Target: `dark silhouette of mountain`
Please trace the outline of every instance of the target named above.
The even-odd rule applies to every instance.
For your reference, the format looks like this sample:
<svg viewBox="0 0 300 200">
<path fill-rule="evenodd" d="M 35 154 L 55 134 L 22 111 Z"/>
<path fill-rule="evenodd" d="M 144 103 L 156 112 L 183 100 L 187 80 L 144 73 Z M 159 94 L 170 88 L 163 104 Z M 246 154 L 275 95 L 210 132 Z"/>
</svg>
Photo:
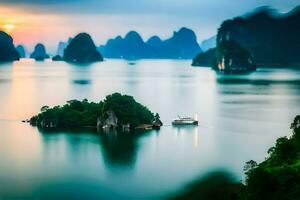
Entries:
<svg viewBox="0 0 300 200">
<path fill-rule="evenodd" d="M 300 47 L 300 8 L 299 6 L 286 14 L 280 14 L 275 10 L 267 7 L 263 7 L 250 14 L 230 20 L 224 21 L 218 30 L 217 39 L 217 48 L 200 54 L 194 58 L 192 66 L 212 66 L 214 60 L 218 55 L 218 47 L 225 41 L 235 41 L 240 46 L 245 49 L 250 53 L 253 60 L 258 66 L 268 66 L 272 67 L 277 66 L 300 66 L 300 55 L 299 51 Z M 211 60 L 211 62 L 207 61 Z"/>
<path fill-rule="evenodd" d="M 96 47 L 90 35 L 86 33 L 80 33 L 73 38 L 65 49 L 64 52 L 63 59 L 68 62 L 81 63 L 88 63 L 92 62 L 103 61 L 103 59 L 102 55 L 98 52 Z"/>
<path fill-rule="evenodd" d="M 60 55 L 56 55 L 52 57 L 52 61 L 63 61 L 63 59 Z"/>
<path fill-rule="evenodd" d="M 159 45 L 162 45 L 163 41 L 157 36 L 153 36 L 149 38 L 147 42 L 147 44 L 153 48 L 160 47 L 162 47 Z"/>
<path fill-rule="evenodd" d="M 110 39 L 105 46 L 99 47 L 103 49 L 103 54 L 106 56 L 104 57 L 113 58 L 136 59 L 153 57 L 153 54 L 146 44 L 144 42 L 142 38 L 138 33 L 134 31 L 129 31 L 131 32 L 127 33 L 125 37 L 123 39 L 120 35 L 114 39 Z"/>
<path fill-rule="evenodd" d="M 215 48 L 217 44 L 216 45 L 217 36 L 215 36 L 217 35 L 213 36 L 207 39 L 202 41 L 200 45 L 201 49 L 204 51 L 208 51 L 210 49 Z"/>
<path fill-rule="evenodd" d="M 254 59 L 258 64 L 269 65 L 275 64 L 278 65 L 292 65 L 300 63 L 300 55 L 299 51 L 300 47 L 300 7 L 297 7 L 288 13 L 286 14 L 280 14 L 276 11 L 267 7 L 264 7 L 259 9 L 255 12 L 247 16 L 234 18 L 235 19 L 225 21 L 218 30 L 217 43 L 220 43 L 225 40 L 234 40 L 240 43 L 244 47 L 250 51 Z"/>
<path fill-rule="evenodd" d="M 215 71 L 219 71 L 228 74 L 233 74 L 249 72 L 256 70 L 256 65 L 253 58 L 248 50 L 242 47 L 239 43 L 234 40 L 224 40 L 215 48 L 209 50 L 205 52 L 198 54 L 193 60 L 192 66 L 203 66 L 201 67 L 211 66 Z"/>
<path fill-rule="evenodd" d="M 196 35 L 192 30 L 185 28 L 181 28 L 178 32 L 174 32 L 173 37 L 164 41 L 163 43 L 164 47 L 163 56 L 167 58 L 173 58 L 188 59 L 192 58 L 196 55 L 202 51 L 198 43 L 197 44 L 197 39 Z"/>
<path fill-rule="evenodd" d="M 15 48 L 13 42 L 13 38 L 9 35 L 6 33 L 2 31 L 0 31 L 0 62 L 8 62 L 18 60 L 20 59 L 20 56 L 18 52 Z"/>
<path fill-rule="evenodd" d="M 32 58 L 38 61 L 43 61 L 45 59 L 49 58 L 49 56 L 46 52 L 46 49 L 44 45 L 40 43 L 38 43 L 35 47 L 33 52 L 30 56 L 30 58 Z"/>
<path fill-rule="evenodd" d="M 18 52 L 20 56 L 20 58 L 25 58 L 26 56 L 26 51 L 24 46 L 22 45 L 17 45 L 16 49 Z"/>
<path fill-rule="evenodd" d="M 99 47 L 99 51 L 102 52 L 105 57 L 112 58 L 138 59 L 147 58 L 158 58 L 181 59 L 189 59 L 194 57 L 197 53 L 201 52 L 201 48 L 197 42 L 197 38 L 195 34 L 192 30 L 185 28 L 181 28 L 178 32 L 174 32 L 172 37 L 166 40 L 161 40 L 158 36 L 154 36 L 150 38 L 147 42 L 144 42 L 141 36 L 137 32 L 133 31 L 129 32 L 123 39 L 120 35 L 114 39 L 110 39 L 105 45 Z"/>
</svg>

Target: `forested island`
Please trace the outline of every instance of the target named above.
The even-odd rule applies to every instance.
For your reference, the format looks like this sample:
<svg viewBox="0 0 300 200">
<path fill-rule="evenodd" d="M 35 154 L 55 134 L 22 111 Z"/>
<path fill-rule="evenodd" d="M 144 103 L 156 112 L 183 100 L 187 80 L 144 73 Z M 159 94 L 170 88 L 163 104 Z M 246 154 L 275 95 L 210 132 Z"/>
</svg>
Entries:
<svg viewBox="0 0 300 200">
<path fill-rule="evenodd" d="M 292 135 L 289 137 L 282 137 L 277 140 L 275 146 L 270 148 L 268 151 L 269 156 L 262 162 L 258 164 L 252 160 L 246 163 L 244 169 L 246 176 L 245 184 L 233 181 L 226 175 L 221 173 L 216 173 L 202 180 L 191 185 L 190 189 L 182 194 L 176 196 L 170 199 L 177 200 L 194 200 L 203 199 L 226 200 L 298 200 L 300 196 L 300 115 L 297 115 L 291 125 Z"/>
<path fill-rule="evenodd" d="M 64 106 L 56 106 L 52 108 L 45 106 L 41 108 L 41 112 L 37 115 L 32 117 L 30 120 L 31 125 L 44 129 L 65 129 L 88 128 L 97 128 L 98 130 L 114 128 L 115 129 L 120 129 L 128 131 L 136 129 L 159 129 L 162 123 L 158 114 L 153 114 L 148 108 L 137 102 L 135 100 L 132 96 L 124 95 L 119 93 L 115 93 L 107 96 L 104 100 L 98 103 L 90 102 L 85 99 L 82 101 L 74 100 L 68 101 Z"/>
<path fill-rule="evenodd" d="M 192 66 L 207 66 L 212 67 L 218 71 L 216 60 L 218 60 L 226 54 L 226 57 L 231 56 L 229 57 L 239 58 L 235 65 L 234 69 L 244 68 L 248 71 L 254 71 L 254 65 L 265 67 L 288 67 L 286 66 L 298 67 L 300 62 L 300 56 L 299 51 L 300 45 L 300 8 L 299 6 L 284 15 L 275 10 L 268 7 L 263 7 L 250 14 L 224 21 L 219 28 L 217 32 L 216 47 L 199 54 L 193 59 Z M 241 49 L 241 56 L 237 57 L 234 55 L 236 51 L 226 50 L 224 42 L 233 41 L 236 43 L 236 50 Z M 231 67 L 225 64 L 225 68 L 229 69 Z M 238 70 L 231 70 L 234 72 L 241 72 Z M 222 48 L 226 51 L 221 50 Z"/>
</svg>

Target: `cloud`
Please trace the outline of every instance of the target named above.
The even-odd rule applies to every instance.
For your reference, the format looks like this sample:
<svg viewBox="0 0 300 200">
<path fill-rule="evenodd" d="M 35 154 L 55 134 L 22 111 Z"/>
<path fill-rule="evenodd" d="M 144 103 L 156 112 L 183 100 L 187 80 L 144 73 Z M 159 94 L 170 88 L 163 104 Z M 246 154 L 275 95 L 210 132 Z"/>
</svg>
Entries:
<svg viewBox="0 0 300 200">
<path fill-rule="evenodd" d="M 150 13 L 165 14 L 196 15 L 194 16 L 201 15 L 203 13 L 219 14 L 223 12 L 232 12 L 238 10 L 244 11 L 247 9 L 265 5 L 280 7 L 284 9 L 297 5 L 297 0 L 290 0 L 286 1 L 278 0 L 263 0 L 259 1 L 247 0 L 205 0 L 207 1 L 199 0 L 0 0 L 0 4 L 11 5 L 15 7 L 29 10 L 33 12 L 45 12 L 65 14 L 76 14 L 109 13 L 111 14 L 116 13 L 120 14 L 121 13 L 127 14 L 134 13 Z"/>
</svg>

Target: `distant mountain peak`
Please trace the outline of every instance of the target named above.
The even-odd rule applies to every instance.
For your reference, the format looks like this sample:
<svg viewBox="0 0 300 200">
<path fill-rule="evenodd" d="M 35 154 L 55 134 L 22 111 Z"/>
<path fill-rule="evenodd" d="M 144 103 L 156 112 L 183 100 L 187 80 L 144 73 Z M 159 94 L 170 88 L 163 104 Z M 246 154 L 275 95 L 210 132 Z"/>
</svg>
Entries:
<svg viewBox="0 0 300 200">
<path fill-rule="evenodd" d="M 194 31 L 193 30 L 186 27 L 184 27 L 180 28 L 181 29 L 177 32 L 180 33 L 194 33 Z"/>
<path fill-rule="evenodd" d="M 142 41 L 143 43 L 143 40 L 139 33 L 135 31 L 131 31 L 127 33 L 124 39 L 125 40 L 138 41 Z"/>
<path fill-rule="evenodd" d="M 152 45 L 158 45 L 162 43 L 162 39 L 160 37 L 156 36 L 153 36 L 149 38 L 147 42 L 147 44 Z"/>
<path fill-rule="evenodd" d="M 194 31 L 185 27 L 182 28 L 178 31 L 173 33 L 173 39 L 176 39 L 184 41 L 189 41 L 193 42 L 197 41 L 197 37 Z"/>
<path fill-rule="evenodd" d="M 157 36 L 151 36 L 145 43 L 139 33 L 135 31 L 131 31 L 126 34 L 124 38 L 118 37 L 114 39 L 109 39 L 105 46 L 100 46 L 98 51 L 101 51 L 105 57 L 112 58 L 138 59 L 145 58 L 157 58 L 180 59 L 190 59 L 194 57 L 197 53 L 201 52 L 201 48 L 197 42 L 197 38 L 195 33 L 190 29 L 183 27 L 179 31 L 175 32 L 172 37 L 166 40 L 163 40 Z"/>
</svg>

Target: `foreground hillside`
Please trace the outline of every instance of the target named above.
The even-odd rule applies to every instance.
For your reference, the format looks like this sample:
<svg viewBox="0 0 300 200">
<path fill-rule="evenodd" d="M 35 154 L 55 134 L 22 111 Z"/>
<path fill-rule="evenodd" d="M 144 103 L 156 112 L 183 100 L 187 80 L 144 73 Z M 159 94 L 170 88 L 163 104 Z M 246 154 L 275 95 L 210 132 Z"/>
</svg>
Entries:
<svg viewBox="0 0 300 200">
<path fill-rule="evenodd" d="M 300 115 L 298 115 L 291 124 L 292 134 L 290 137 L 284 137 L 277 139 L 275 146 L 269 149 L 269 156 L 266 160 L 259 164 L 252 160 L 246 163 L 244 169 L 246 173 L 246 178 L 245 185 L 232 180 L 228 174 L 217 172 L 219 173 L 214 173 L 191 185 L 187 191 L 172 198 L 178 200 L 196 200 L 200 199 L 209 200 L 298 200 L 300 196 Z"/>
</svg>

